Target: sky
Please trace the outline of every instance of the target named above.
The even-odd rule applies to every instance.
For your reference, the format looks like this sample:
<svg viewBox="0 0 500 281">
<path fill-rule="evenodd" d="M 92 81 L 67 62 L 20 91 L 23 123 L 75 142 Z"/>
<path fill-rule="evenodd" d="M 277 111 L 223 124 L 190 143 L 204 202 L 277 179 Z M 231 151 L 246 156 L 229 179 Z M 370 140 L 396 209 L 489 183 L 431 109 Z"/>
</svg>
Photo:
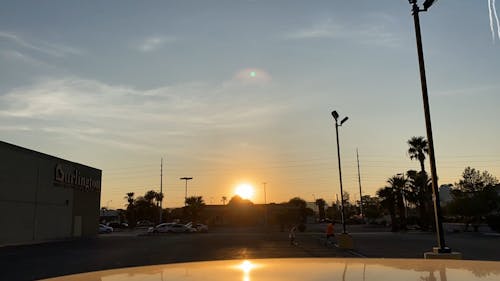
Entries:
<svg viewBox="0 0 500 281">
<path fill-rule="evenodd" d="M 183 206 L 185 186 L 180 177 L 194 177 L 188 184 L 188 196 L 202 196 L 207 204 L 221 204 L 221 196 L 232 197 L 237 184 L 248 183 L 256 188 L 252 202 L 263 203 L 265 181 L 267 202 L 284 202 L 297 195 L 310 202 L 320 197 L 331 203 L 340 192 L 333 110 L 350 119 L 339 129 L 344 190 L 350 193 L 352 200 L 359 199 L 356 148 L 359 152 L 361 184 L 364 194 L 373 195 L 392 176 L 410 169 L 419 170 L 419 162 L 409 159 L 407 140 L 413 136 L 426 136 L 413 22 L 408 1 L 379 0 L 339 1 L 248 0 L 206 1 L 3 1 L 0 13 L 0 140 L 101 169 L 103 173 L 101 206 L 124 208 L 126 192 L 142 195 L 148 190 L 160 190 L 160 162 L 163 157 L 163 177 L 164 207 Z M 465 167 L 470 166 L 500 176 L 499 117 L 500 34 L 493 7 L 491 1 L 441 0 L 421 15 L 421 20 L 439 184 L 458 182 Z"/>
</svg>

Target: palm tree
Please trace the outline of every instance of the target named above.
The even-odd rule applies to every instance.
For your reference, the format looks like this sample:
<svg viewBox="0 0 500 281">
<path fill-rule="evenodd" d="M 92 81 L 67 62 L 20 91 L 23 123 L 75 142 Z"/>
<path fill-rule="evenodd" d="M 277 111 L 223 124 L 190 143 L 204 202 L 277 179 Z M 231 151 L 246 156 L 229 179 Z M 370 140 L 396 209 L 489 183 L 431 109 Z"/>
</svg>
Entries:
<svg viewBox="0 0 500 281">
<path fill-rule="evenodd" d="M 160 206 L 160 202 L 162 201 L 164 197 L 163 193 L 160 192 L 156 192 L 155 196 L 155 200 L 157 204 L 158 208 Z"/>
<path fill-rule="evenodd" d="M 420 163 L 421 170 L 418 177 L 419 177 L 420 186 L 419 195 L 420 202 L 419 206 L 420 212 L 420 224 L 423 229 L 427 229 L 429 224 L 430 211 L 432 208 L 432 200 L 428 199 L 432 197 L 432 188 L 427 185 L 427 179 L 428 177 L 425 170 L 424 162 L 428 153 L 428 142 L 423 136 L 417 137 L 414 136 L 407 142 L 409 146 L 408 152 L 410 159 L 417 159 Z"/>
<path fill-rule="evenodd" d="M 185 203 L 186 203 L 186 207 L 185 207 L 189 217 L 193 221 L 197 219 L 198 214 L 205 205 L 204 201 L 202 197 L 203 196 L 193 196 L 186 198 Z"/>
<path fill-rule="evenodd" d="M 427 140 L 423 137 L 422 136 L 418 137 L 415 136 L 410 139 L 407 142 L 409 146 L 408 153 L 411 160 L 416 159 L 420 162 L 421 172 L 425 172 L 425 169 L 424 162 L 426 158 L 426 154 L 428 154 L 428 144 Z"/>
<path fill-rule="evenodd" d="M 391 220 L 391 231 L 397 231 L 396 216 L 396 210 L 395 206 L 396 200 L 394 189 L 390 187 L 386 187 L 379 189 L 377 192 L 377 196 L 381 199 L 380 203 L 382 207 L 386 209 L 389 212 Z"/>
<path fill-rule="evenodd" d="M 125 199 L 127 200 L 128 204 L 127 203 L 127 208 L 132 207 L 134 202 L 134 192 L 128 192 L 124 198 Z"/>
<path fill-rule="evenodd" d="M 400 229 L 406 229 L 407 222 L 406 221 L 406 216 L 404 200 L 404 194 L 406 193 L 406 189 L 408 180 L 403 176 L 405 175 L 399 176 L 396 175 L 388 179 L 387 183 L 389 183 L 389 187 L 393 189 L 394 195 L 396 200 L 395 205 L 397 206 L 397 210 L 399 217 L 399 223 Z"/>
<path fill-rule="evenodd" d="M 227 197 L 226 196 L 222 196 L 221 200 L 223 205 L 225 205 L 227 200 Z"/>
<path fill-rule="evenodd" d="M 325 217 L 325 212 L 324 207 L 325 209 L 326 201 L 324 199 L 320 198 L 318 199 L 316 199 L 315 203 L 318 207 L 319 212 L 319 216 L 320 220 L 324 219 Z"/>
<path fill-rule="evenodd" d="M 134 192 L 128 192 L 124 198 L 127 200 L 128 204 L 126 204 L 127 207 L 125 215 L 127 219 L 130 228 L 135 227 L 136 222 L 135 211 L 135 205 Z"/>
<path fill-rule="evenodd" d="M 433 206 L 429 206 L 432 201 L 431 184 L 431 180 L 425 172 L 418 172 L 414 170 L 409 170 L 407 173 L 409 179 L 408 183 L 408 187 L 409 191 L 407 197 L 406 197 L 408 201 L 418 206 L 420 222 L 419 223 L 420 227 L 424 230 L 428 229 L 430 221 L 429 218 L 429 213 Z"/>
<path fill-rule="evenodd" d="M 157 192 L 153 191 L 155 190 L 150 190 L 145 193 L 144 198 L 148 203 L 153 204 L 153 199 L 154 201 L 157 196 Z"/>
</svg>

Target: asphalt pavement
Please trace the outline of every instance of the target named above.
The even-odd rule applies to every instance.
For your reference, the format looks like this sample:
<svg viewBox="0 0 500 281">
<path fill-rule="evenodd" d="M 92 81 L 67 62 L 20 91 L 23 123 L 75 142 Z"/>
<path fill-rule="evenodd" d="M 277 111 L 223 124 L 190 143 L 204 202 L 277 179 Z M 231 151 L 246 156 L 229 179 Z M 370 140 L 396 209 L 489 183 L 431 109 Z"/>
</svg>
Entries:
<svg viewBox="0 0 500 281">
<path fill-rule="evenodd" d="M 324 225 L 310 225 L 307 232 L 297 234 L 297 245 L 290 245 L 287 232 L 280 232 L 276 229 L 266 230 L 255 228 L 224 228 L 212 229 L 210 233 L 144 235 L 146 230 L 117 232 L 112 234 L 104 234 L 92 239 L 66 241 L 29 245 L 0 247 L 0 264 L 3 268 L 0 272 L 0 280 L 32 280 L 90 271 L 135 266 L 183 262 L 234 259 L 317 257 L 422 258 L 425 251 L 429 251 L 435 244 L 436 239 L 433 233 L 418 232 L 392 233 L 385 228 L 365 226 L 351 226 L 347 229 L 353 237 L 355 250 L 342 250 L 330 245 L 324 246 Z M 453 250 L 462 252 L 465 259 L 490 260 L 500 261 L 500 236 L 481 233 L 447 233 L 446 241 Z"/>
</svg>

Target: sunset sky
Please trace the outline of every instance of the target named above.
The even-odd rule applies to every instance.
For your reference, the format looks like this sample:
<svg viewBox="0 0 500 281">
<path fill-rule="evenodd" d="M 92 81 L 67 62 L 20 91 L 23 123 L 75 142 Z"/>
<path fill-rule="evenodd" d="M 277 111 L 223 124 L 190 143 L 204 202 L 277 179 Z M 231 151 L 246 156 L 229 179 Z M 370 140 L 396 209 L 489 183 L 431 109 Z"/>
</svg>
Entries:
<svg viewBox="0 0 500 281">
<path fill-rule="evenodd" d="M 221 196 L 232 197 L 238 184 L 247 183 L 256 187 L 252 201 L 264 203 L 263 182 L 267 183 L 267 202 L 283 202 L 297 195 L 309 201 L 319 197 L 331 202 L 339 192 L 334 122 L 330 113 L 334 109 L 349 119 L 340 130 L 344 186 L 353 199 L 359 199 L 355 148 L 359 150 L 363 191 L 372 196 L 391 176 L 420 166 L 408 158 L 406 141 L 413 136 L 425 136 L 425 130 L 413 24 L 408 0 L 251 1 L 2 1 L 0 12 L 0 140 L 98 168 L 103 170 L 101 205 L 117 208 L 125 207 L 124 193 L 135 192 L 137 196 L 160 188 L 160 158 L 164 159 L 163 187 L 165 195 L 164 207 L 183 206 L 184 184 L 179 177 L 194 177 L 188 184 L 188 195 L 202 195 L 207 203 L 221 204 Z M 440 184 L 457 182 L 464 168 L 470 166 L 500 176 L 500 40 L 496 20 L 490 25 L 487 1 L 439 1 L 421 17 L 437 161 Z"/>
</svg>

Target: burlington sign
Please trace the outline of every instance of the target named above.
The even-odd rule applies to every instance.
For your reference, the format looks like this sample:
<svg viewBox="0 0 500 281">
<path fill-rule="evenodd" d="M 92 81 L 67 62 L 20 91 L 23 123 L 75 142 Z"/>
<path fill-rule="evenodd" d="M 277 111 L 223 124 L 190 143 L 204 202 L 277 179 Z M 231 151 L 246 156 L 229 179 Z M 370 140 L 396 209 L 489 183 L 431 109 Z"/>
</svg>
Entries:
<svg viewBox="0 0 500 281">
<path fill-rule="evenodd" d="M 76 189 L 78 190 L 90 192 L 99 192 L 101 187 L 101 183 L 100 179 L 94 179 L 88 176 L 82 175 L 78 169 L 70 167 L 64 167 L 60 164 L 55 165 L 55 173 L 54 182 L 55 184 Z"/>
</svg>

